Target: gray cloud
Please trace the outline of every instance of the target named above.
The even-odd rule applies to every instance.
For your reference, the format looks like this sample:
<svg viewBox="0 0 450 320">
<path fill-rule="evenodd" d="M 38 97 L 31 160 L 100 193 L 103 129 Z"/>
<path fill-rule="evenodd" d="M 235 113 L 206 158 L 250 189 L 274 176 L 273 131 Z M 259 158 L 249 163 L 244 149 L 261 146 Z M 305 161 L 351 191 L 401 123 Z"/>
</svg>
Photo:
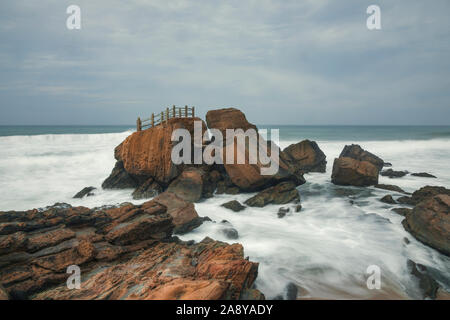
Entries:
<svg viewBox="0 0 450 320">
<path fill-rule="evenodd" d="M 448 0 L 422 1 L 350 0 L 346 1 L 310 0 L 187 1 L 183 0 L 130 1 L 106 0 L 44 1 L 4 0 L 0 5 L 0 124 L 133 124 L 136 117 L 156 112 L 169 105 L 195 105 L 202 115 L 211 107 L 235 106 L 244 110 L 252 121 L 262 124 L 450 124 L 450 60 L 450 23 L 447 17 L 450 9 Z M 369 4 L 379 4 L 382 11 L 382 31 L 368 31 L 365 25 L 366 9 Z M 82 29 L 78 31 L 66 30 L 66 7 L 77 3 L 82 9 Z"/>
</svg>

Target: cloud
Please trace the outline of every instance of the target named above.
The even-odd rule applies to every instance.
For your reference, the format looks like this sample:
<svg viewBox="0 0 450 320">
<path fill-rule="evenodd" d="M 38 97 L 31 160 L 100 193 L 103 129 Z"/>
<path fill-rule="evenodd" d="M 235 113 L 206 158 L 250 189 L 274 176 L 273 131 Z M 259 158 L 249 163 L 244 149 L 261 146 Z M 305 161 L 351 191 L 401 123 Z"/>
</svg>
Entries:
<svg viewBox="0 0 450 320">
<path fill-rule="evenodd" d="M 448 13 L 450 5 L 447 0 L 435 0 L 432 4 L 421 1 L 378 1 L 382 14 L 382 31 L 368 31 L 365 25 L 367 6 L 373 2 L 356 0 L 342 2 L 322 0 L 295 1 L 261 0 L 236 1 L 132 0 L 126 3 L 117 0 L 77 1 L 82 13 L 82 30 L 69 31 L 65 26 L 67 1 L 44 1 L 36 2 L 7 0 L 0 3 L 0 124 L 48 124 L 50 112 L 52 122 L 90 124 L 134 123 L 136 116 L 158 111 L 168 105 L 195 105 L 201 114 L 214 107 L 235 106 L 244 110 L 252 121 L 263 124 L 450 124 L 449 61 L 450 42 Z M 22 116 L 35 107 L 43 111 L 29 118 Z"/>
</svg>

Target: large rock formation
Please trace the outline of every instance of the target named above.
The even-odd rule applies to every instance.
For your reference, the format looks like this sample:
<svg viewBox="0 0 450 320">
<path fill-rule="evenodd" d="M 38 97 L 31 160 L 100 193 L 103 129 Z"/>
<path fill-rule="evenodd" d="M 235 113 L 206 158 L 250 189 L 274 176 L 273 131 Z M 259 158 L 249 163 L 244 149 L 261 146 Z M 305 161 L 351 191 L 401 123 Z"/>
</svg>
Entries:
<svg viewBox="0 0 450 320">
<path fill-rule="evenodd" d="M 403 225 L 407 231 L 408 231 L 420 241 L 449 256 L 450 256 L 450 195 L 446 194 L 437 194 L 426 198 L 417 204 L 411 212 L 407 213 Z"/>
<path fill-rule="evenodd" d="M 304 172 L 326 172 L 326 157 L 315 141 L 305 140 L 298 143 L 290 145 L 282 151 L 289 156 L 292 164 L 297 167 Z"/>
<path fill-rule="evenodd" d="M 334 160 L 332 174 L 332 183 L 339 185 L 368 186 L 378 184 L 379 172 L 383 166 L 383 160 L 369 152 L 364 150 L 358 145 L 346 145 L 342 151 L 339 157 Z"/>
<path fill-rule="evenodd" d="M 184 221 L 181 212 L 193 209 L 193 205 L 170 194 L 137 206 L 128 203 L 118 207 L 86 208 L 60 204 L 45 208 L 19 212 L 0 212 L 0 298 L 25 299 L 227 299 L 237 299 L 245 297 L 263 298 L 262 294 L 251 287 L 257 275 L 258 264 L 244 259 L 242 246 L 238 244 L 230 245 L 209 239 L 197 244 L 185 243 L 171 236 L 176 220 L 183 225 Z M 80 266 L 82 278 L 81 289 L 73 290 L 67 288 L 66 282 L 71 274 L 66 273 L 68 267 L 73 265 Z M 178 212 L 175 202 L 186 204 Z"/>
<path fill-rule="evenodd" d="M 410 197 L 406 196 L 401 197 L 396 200 L 401 204 L 405 204 L 414 206 L 425 200 L 426 200 L 436 195 L 441 194 L 450 195 L 450 189 L 444 188 L 446 187 L 432 186 L 425 186 L 414 192 L 413 193 Z"/>
</svg>

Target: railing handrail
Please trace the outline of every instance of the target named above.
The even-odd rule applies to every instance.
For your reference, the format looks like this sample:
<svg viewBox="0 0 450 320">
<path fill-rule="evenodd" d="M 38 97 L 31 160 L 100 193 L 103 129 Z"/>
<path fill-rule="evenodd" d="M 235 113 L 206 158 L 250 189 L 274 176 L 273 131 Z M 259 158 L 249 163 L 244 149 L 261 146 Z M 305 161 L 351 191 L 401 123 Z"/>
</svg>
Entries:
<svg viewBox="0 0 450 320">
<path fill-rule="evenodd" d="M 167 107 L 166 110 L 160 112 L 156 114 L 154 113 L 151 114 L 150 118 L 141 120 L 139 116 L 137 119 L 137 131 L 141 131 L 143 128 L 152 127 L 165 123 L 167 123 L 169 119 L 178 118 L 186 118 L 190 116 L 195 118 L 195 106 L 190 107 L 186 106 L 182 107 L 176 107 L 174 104 L 171 108 Z"/>
</svg>

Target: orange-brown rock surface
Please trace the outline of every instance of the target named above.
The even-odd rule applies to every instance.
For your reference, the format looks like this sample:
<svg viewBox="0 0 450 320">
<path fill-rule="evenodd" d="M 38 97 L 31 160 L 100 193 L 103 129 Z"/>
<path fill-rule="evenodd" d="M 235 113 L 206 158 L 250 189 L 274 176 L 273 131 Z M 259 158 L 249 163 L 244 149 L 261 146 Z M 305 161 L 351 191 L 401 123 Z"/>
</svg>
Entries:
<svg viewBox="0 0 450 320">
<path fill-rule="evenodd" d="M 359 161 L 352 158 L 344 157 L 339 157 L 334 160 L 332 174 L 331 178 L 333 183 L 339 185 L 366 186 L 374 185 L 378 184 L 379 171 L 377 167 L 371 163 L 367 161 Z"/>
<path fill-rule="evenodd" d="M 35 299 L 150 299 L 154 300 L 181 299 L 238 299 L 244 296 L 254 281 L 257 274 L 258 264 L 245 260 L 243 254 L 243 247 L 239 244 L 229 245 L 207 238 L 197 244 L 191 244 L 171 242 L 159 242 L 144 250 L 135 257 L 125 262 L 106 268 L 99 267 L 92 270 L 82 283 L 80 290 L 70 290 L 64 285 L 38 294 Z"/>
<path fill-rule="evenodd" d="M 408 212 L 405 219 L 403 221 L 403 225 L 407 231 L 420 241 L 449 256 L 450 256 L 450 195 L 446 194 L 440 194 L 436 195 L 432 195 L 417 204 L 412 211 Z"/>
<path fill-rule="evenodd" d="M 224 109 L 211 110 L 207 112 L 206 117 L 206 121 L 208 128 L 212 129 L 216 129 L 220 130 L 222 134 L 225 140 L 226 134 L 226 129 L 241 129 L 245 131 L 249 129 L 253 129 L 257 130 L 256 126 L 247 121 L 245 114 L 239 110 L 235 108 L 222 108 Z"/>
<path fill-rule="evenodd" d="M 257 274 L 258 265 L 243 258 L 243 248 L 238 244 L 230 245 L 211 240 L 196 244 L 183 243 L 172 236 L 172 231 L 178 227 L 193 228 L 192 221 L 200 221 L 192 203 L 184 201 L 173 194 L 163 193 L 160 198 L 140 205 L 124 204 L 118 207 L 103 207 L 91 209 L 83 207 L 72 207 L 66 204 L 57 204 L 48 208 L 16 212 L 0 212 L 0 298 L 25 299 L 64 299 L 68 298 L 87 299 L 183 299 L 208 299 L 223 298 L 236 299 L 250 295 L 257 298 L 258 292 L 251 288 Z M 71 274 L 66 273 L 68 267 L 74 265 L 80 266 L 82 279 L 81 289 L 67 289 L 66 282 Z"/>
</svg>

